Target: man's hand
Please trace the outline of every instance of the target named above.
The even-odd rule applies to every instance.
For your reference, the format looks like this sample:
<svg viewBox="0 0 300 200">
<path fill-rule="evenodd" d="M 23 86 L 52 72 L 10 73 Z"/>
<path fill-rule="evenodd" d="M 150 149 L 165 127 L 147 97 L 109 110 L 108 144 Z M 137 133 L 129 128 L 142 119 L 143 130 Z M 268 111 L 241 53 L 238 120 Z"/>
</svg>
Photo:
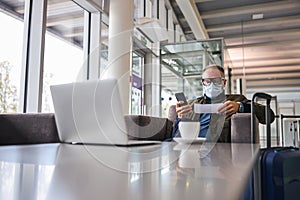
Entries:
<svg viewBox="0 0 300 200">
<path fill-rule="evenodd" d="M 184 117 L 192 112 L 192 106 L 188 104 L 189 105 L 182 106 L 183 102 L 184 103 L 183 101 L 180 101 L 176 103 L 176 112 L 178 116 L 178 118 L 180 118 Z"/>
<path fill-rule="evenodd" d="M 228 116 L 230 116 L 238 112 L 240 104 L 239 106 L 239 103 L 238 103 L 234 101 L 226 101 L 225 103 L 218 108 L 218 113 L 220 114 L 224 114 Z"/>
</svg>

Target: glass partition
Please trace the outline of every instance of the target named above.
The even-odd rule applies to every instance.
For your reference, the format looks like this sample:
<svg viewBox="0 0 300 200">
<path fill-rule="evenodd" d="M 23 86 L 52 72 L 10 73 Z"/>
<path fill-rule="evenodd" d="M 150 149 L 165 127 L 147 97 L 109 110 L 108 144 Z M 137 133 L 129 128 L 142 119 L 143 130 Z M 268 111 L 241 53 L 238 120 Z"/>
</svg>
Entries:
<svg viewBox="0 0 300 200">
<path fill-rule="evenodd" d="M 223 39 L 215 39 L 211 40 L 195 41 L 182 43 L 162 44 L 160 50 L 160 54 L 161 58 L 160 62 L 161 66 L 161 94 L 162 116 L 166 118 L 168 111 L 168 107 L 175 104 L 176 100 L 174 94 L 178 92 L 184 92 L 187 99 L 195 98 L 202 95 L 202 87 L 201 83 L 202 71 L 205 66 L 213 64 L 217 64 L 223 66 L 224 63 L 223 58 Z"/>
</svg>

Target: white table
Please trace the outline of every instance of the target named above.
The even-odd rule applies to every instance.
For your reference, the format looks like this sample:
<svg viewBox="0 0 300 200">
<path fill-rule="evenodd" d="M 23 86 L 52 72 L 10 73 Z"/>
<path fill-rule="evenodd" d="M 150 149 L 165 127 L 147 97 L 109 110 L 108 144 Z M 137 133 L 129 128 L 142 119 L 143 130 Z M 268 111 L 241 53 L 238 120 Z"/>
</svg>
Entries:
<svg viewBox="0 0 300 200">
<path fill-rule="evenodd" d="M 47 199 L 51 200 L 114 199 L 131 199 L 167 200 L 186 199 L 218 199 L 229 200 L 238 199 L 243 193 L 253 167 L 258 156 L 259 146 L 254 144 L 216 144 L 207 157 L 200 159 L 199 154 L 200 145 L 187 146 L 171 142 L 160 145 L 124 148 L 107 146 L 91 146 L 60 144 L 18 145 L 0 147 L 0 199 Z"/>
</svg>

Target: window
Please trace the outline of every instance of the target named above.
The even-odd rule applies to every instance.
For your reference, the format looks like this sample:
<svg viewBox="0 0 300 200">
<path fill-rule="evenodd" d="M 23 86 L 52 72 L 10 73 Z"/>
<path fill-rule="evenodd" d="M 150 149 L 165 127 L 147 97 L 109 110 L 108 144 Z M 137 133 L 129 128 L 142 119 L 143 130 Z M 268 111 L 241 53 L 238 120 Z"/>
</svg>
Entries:
<svg viewBox="0 0 300 200">
<path fill-rule="evenodd" d="M 165 7 L 166 16 L 165 14 L 166 18 L 166 28 L 168 31 L 169 17 L 169 11 L 167 7 Z"/>
<path fill-rule="evenodd" d="M 174 35 L 174 42 L 177 42 L 176 37 L 176 23 L 173 23 L 173 27 Z"/>
<path fill-rule="evenodd" d="M 143 114 L 143 104 L 144 106 L 143 99 L 143 89 L 144 91 L 143 84 L 143 77 L 144 57 L 136 52 L 133 52 L 132 55 L 132 78 L 131 97 L 131 114 Z"/>
<path fill-rule="evenodd" d="M 51 95 L 49 85 L 68 83 L 78 81 L 79 70 L 83 67 L 83 34 L 84 14 L 84 10 L 72 1 L 71 0 L 62 4 L 57 4 L 57 7 L 52 4 L 51 8 L 48 4 L 47 15 L 47 30 L 45 40 L 45 49 L 44 66 L 43 81 L 42 112 L 54 112 Z"/>
<path fill-rule="evenodd" d="M 101 76 L 101 72 L 107 67 L 108 61 L 108 33 L 109 29 L 107 24 L 103 22 L 101 22 L 101 45 L 100 60 L 101 58 L 100 65 L 100 78 Z"/>
<path fill-rule="evenodd" d="M 18 19 L 14 18 L 3 12 L 2 12 L 0 8 L 0 22 L 1 26 L 0 37 L 0 84 L 0 113 L 13 113 L 18 112 L 18 106 L 20 91 L 20 83 L 22 56 L 23 24 L 22 19 Z"/>
<path fill-rule="evenodd" d="M 144 17 L 144 1 L 138 0 L 134 0 L 134 19 L 136 19 Z"/>
<path fill-rule="evenodd" d="M 145 17 L 152 18 L 153 16 L 153 4 L 152 0 L 146 0 L 145 5 Z"/>
</svg>

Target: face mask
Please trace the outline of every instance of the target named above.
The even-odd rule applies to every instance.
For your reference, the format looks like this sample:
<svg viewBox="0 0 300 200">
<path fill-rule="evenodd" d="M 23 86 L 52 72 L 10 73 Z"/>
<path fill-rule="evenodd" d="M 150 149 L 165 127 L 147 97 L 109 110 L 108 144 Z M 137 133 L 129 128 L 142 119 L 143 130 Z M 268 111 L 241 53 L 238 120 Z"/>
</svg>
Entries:
<svg viewBox="0 0 300 200">
<path fill-rule="evenodd" d="M 204 86 L 204 91 L 203 91 L 206 96 L 210 98 L 214 98 L 218 96 L 224 92 L 223 86 L 221 85 L 216 85 L 212 83 L 208 86 Z"/>
</svg>

